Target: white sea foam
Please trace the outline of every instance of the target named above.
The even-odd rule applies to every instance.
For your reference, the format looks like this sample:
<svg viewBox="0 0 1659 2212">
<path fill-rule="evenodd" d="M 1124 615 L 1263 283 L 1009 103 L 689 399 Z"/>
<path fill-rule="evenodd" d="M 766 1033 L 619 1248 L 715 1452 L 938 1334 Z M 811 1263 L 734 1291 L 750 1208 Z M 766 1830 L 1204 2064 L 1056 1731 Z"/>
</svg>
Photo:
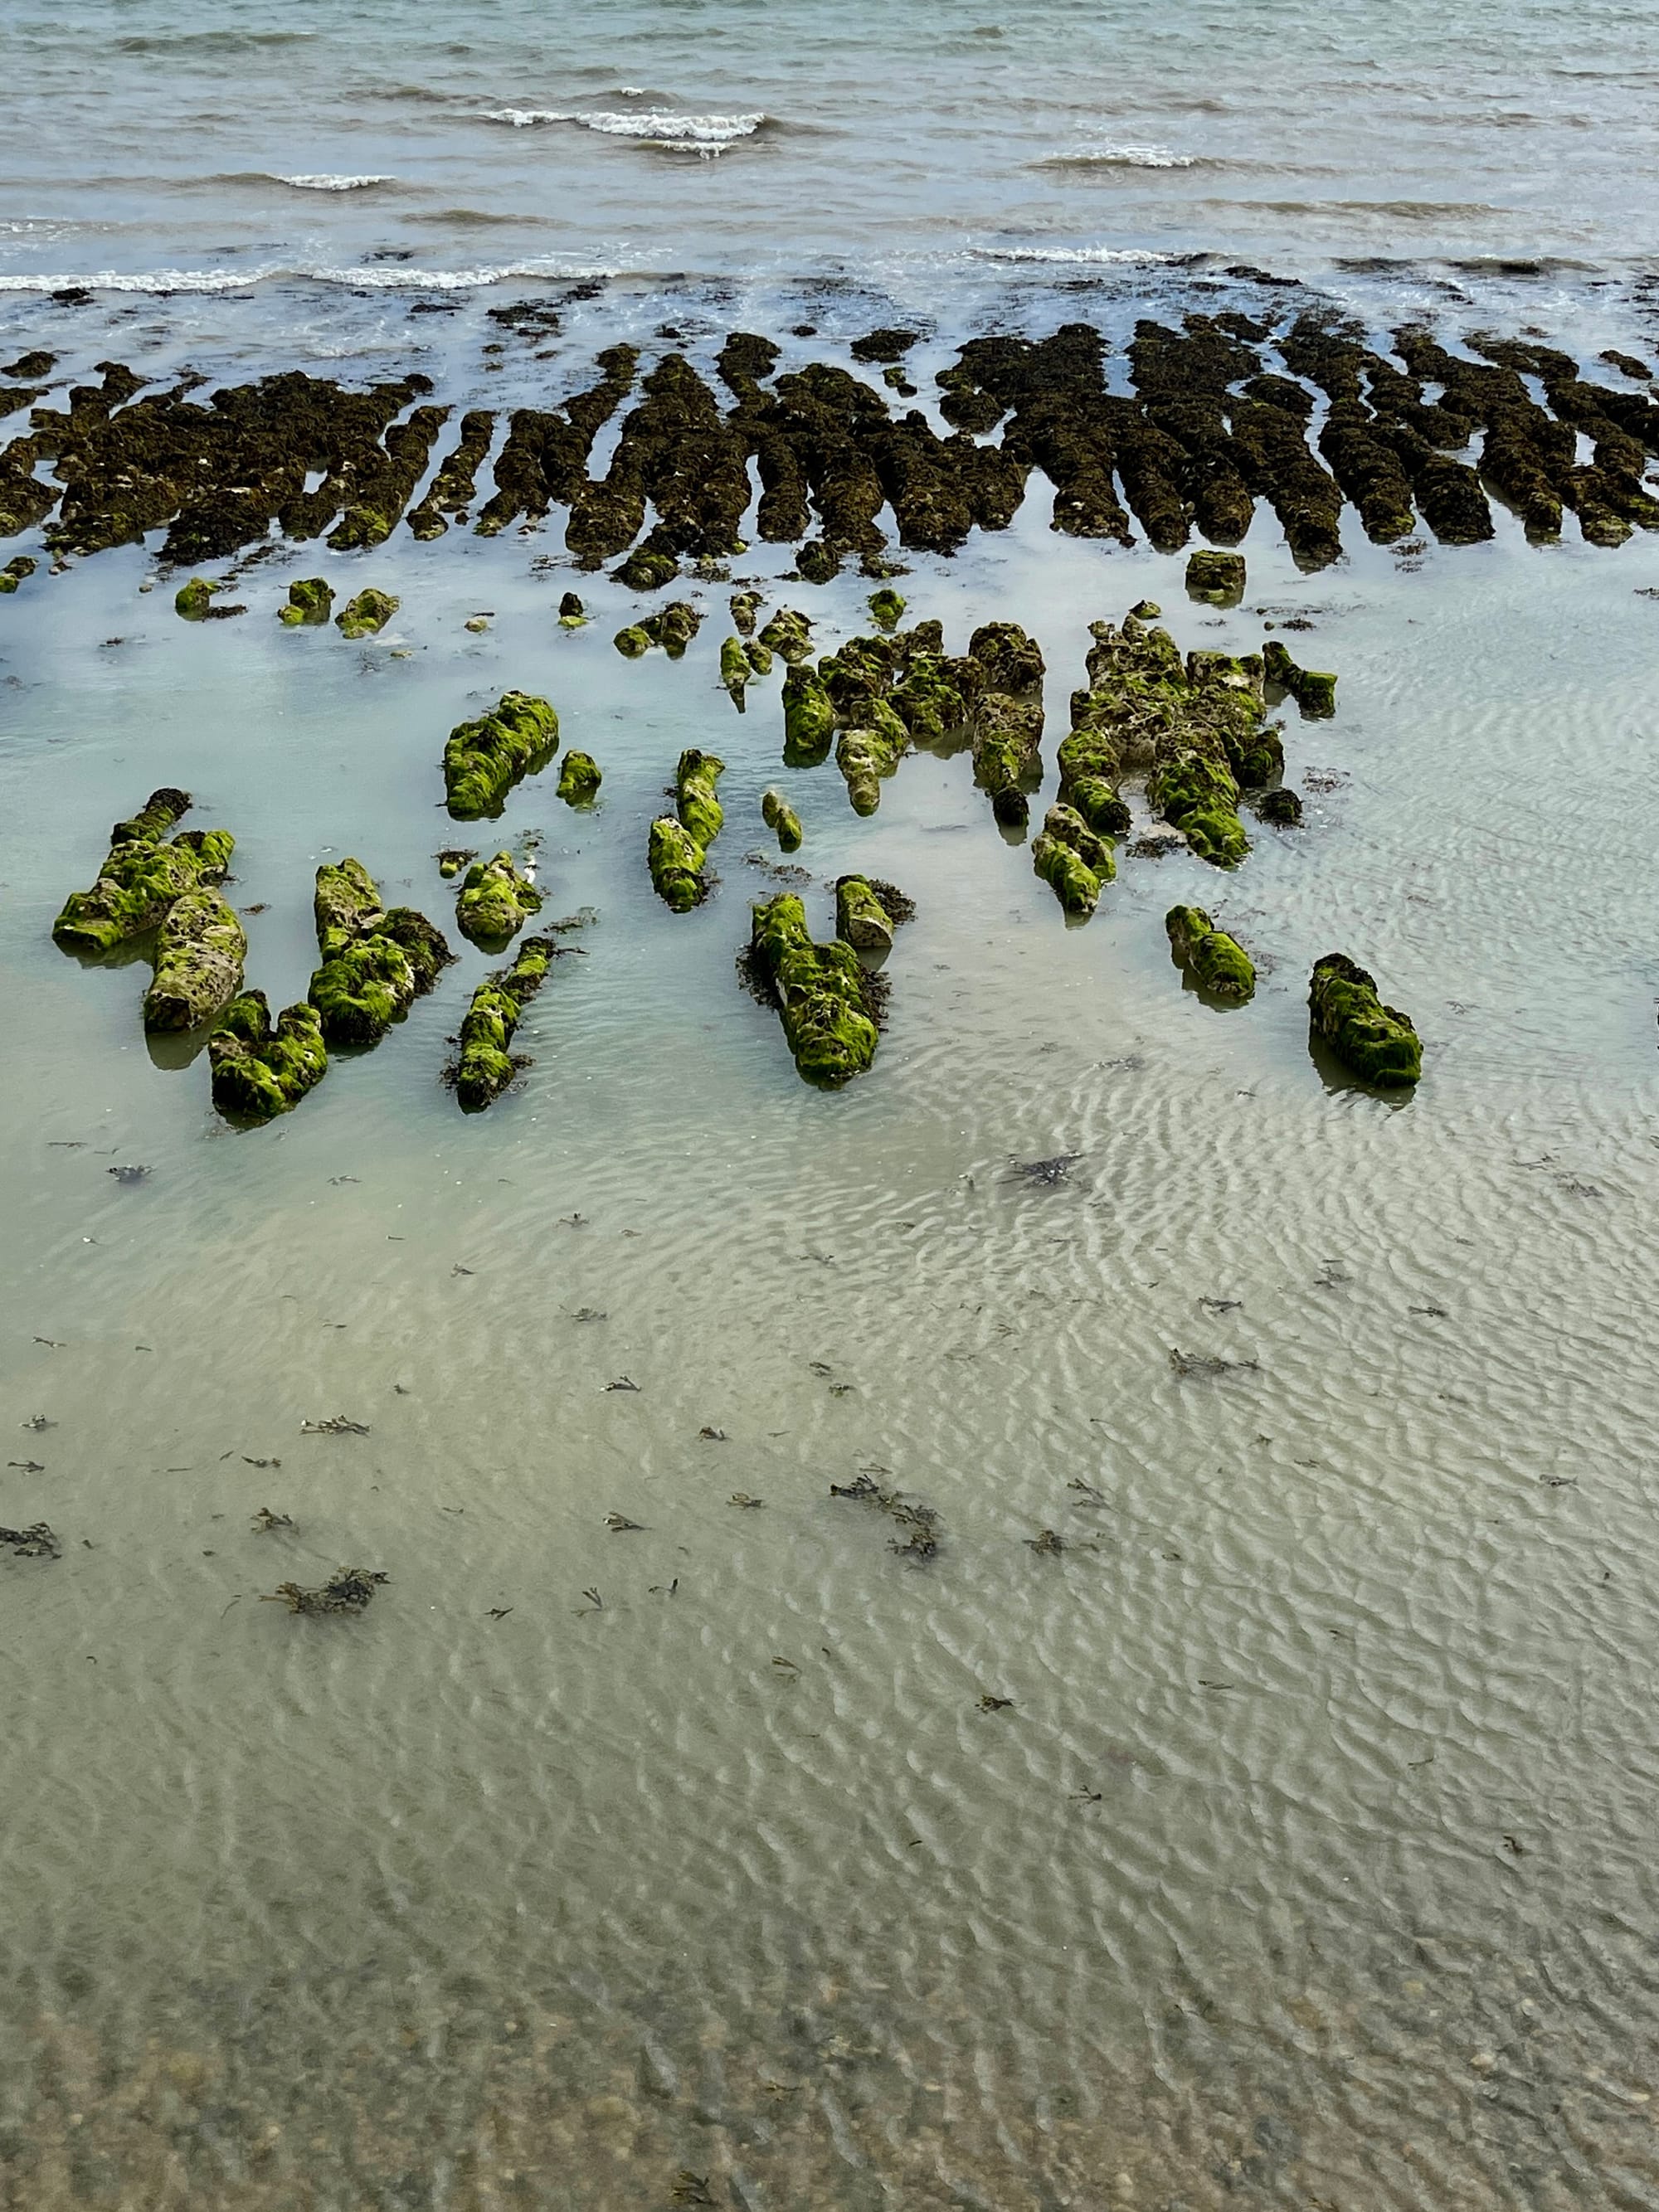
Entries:
<svg viewBox="0 0 1659 2212">
<path fill-rule="evenodd" d="M 326 173 L 289 174 L 270 173 L 275 181 L 299 189 L 331 192 L 346 192 L 396 182 L 396 178 L 389 174 L 339 174 Z"/>
<path fill-rule="evenodd" d="M 1152 145 L 1080 146 L 1063 155 L 1052 157 L 1055 166 L 1097 166 L 1155 169 L 1182 169 L 1195 166 L 1199 157 Z"/>
<path fill-rule="evenodd" d="M 0 273 L 0 293 L 44 294 L 70 290 L 146 294 L 217 294 L 244 290 L 273 279 L 306 281 L 358 289 L 459 290 L 482 289 L 501 282 L 551 277 L 564 280 L 605 278 L 621 273 L 616 269 L 542 257 L 461 269 L 435 269 L 382 264 L 366 267 L 271 264 L 247 269 L 209 270 L 167 269 L 142 272 L 106 271 L 75 274 Z"/>
<path fill-rule="evenodd" d="M 643 143 L 703 152 L 718 152 L 760 130 L 769 119 L 764 112 L 687 114 L 660 111 L 565 111 L 507 107 L 486 112 L 486 119 L 506 123 L 516 128 L 569 123 L 605 136 L 623 137 Z"/>
<path fill-rule="evenodd" d="M 1112 248 L 1102 246 L 1057 247 L 1018 246 L 986 246 L 972 249 L 979 258 L 997 261 L 1062 264 L 1166 264 L 1190 259 L 1189 256 L 1134 247 Z"/>
</svg>

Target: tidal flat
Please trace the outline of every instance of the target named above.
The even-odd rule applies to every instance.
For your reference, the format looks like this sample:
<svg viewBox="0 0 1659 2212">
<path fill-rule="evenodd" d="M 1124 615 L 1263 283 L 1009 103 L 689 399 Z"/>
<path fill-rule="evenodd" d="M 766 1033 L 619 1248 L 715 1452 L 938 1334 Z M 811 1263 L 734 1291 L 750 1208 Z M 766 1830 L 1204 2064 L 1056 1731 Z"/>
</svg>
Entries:
<svg viewBox="0 0 1659 2212">
<path fill-rule="evenodd" d="M 1369 542 L 1349 507 L 1329 565 L 1301 567 L 1266 502 L 1249 520 L 1237 605 L 1188 597 L 1188 553 L 1058 533 L 1037 473 L 1006 524 L 946 555 L 888 545 L 906 626 L 938 621 L 951 655 L 985 623 L 1017 622 L 1042 649 L 1046 725 L 1027 833 L 998 822 L 968 750 L 910 750 L 860 816 L 837 763 L 784 765 L 783 659 L 731 691 L 732 592 L 808 614 L 817 653 L 875 629 L 856 556 L 817 584 L 738 516 L 747 550 L 648 592 L 575 567 L 562 530 L 274 547 L 240 575 L 236 619 L 182 621 L 173 593 L 235 557 L 166 570 L 155 539 L 40 568 L 0 604 L 0 967 L 6 994 L 0 1522 L 52 1528 L 61 1556 L 0 1556 L 9 1731 L 0 1862 L 0 2205 L 258 2208 L 1146 2204 L 1625 2205 L 1659 2186 L 1650 2123 L 1654 1610 L 1649 1427 L 1659 803 L 1650 770 L 1659 537 L 1538 545 L 1498 498 L 1485 543 Z M 455 957 L 371 1052 L 341 1052 L 293 1112 L 247 1129 L 214 1112 L 204 1039 L 144 1035 L 145 963 L 82 964 L 52 943 L 53 917 L 158 787 L 237 837 L 227 885 L 272 1010 L 304 1000 L 316 961 L 315 873 L 349 857 L 447 933 Z M 1163 836 L 1132 774 L 1115 876 L 1078 927 L 1032 864 L 1092 634 L 1149 600 L 1181 651 L 1256 654 L 1271 638 L 1338 681 L 1332 715 L 1275 708 L 1300 824 L 1261 822 L 1231 869 Z M 852 873 L 902 889 L 873 1064 L 837 1090 L 802 1083 L 778 1018 L 738 978 L 753 902 L 793 890 L 821 941 Z M 1310 1046 L 1309 975 L 1334 950 L 1362 962 L 1421 1036 L 1421 1082 L 1379 1094 Z M 446 808 L 445 740 L 514 690 L 553 704 L 561 751 L 471 824 Z M 444 1083 L 471 993 L 545 932 L 561 948 L 511 1042 L 529 1063 L 482 1114 Z M 724 763 L 705 896 L 678 914 L 653 890 L 647 843 L 689 750 Z M 456 928 L 457 844 L 532 860 L 541 906 L 507 953 Z M 1190 988 L 1164 921 L 1175 906 L 1202 908 L 1255 963 L 1246 1004 Z M 294 580 L 398 602 L 373 635 L 277 619 Z M 259 1601 L 352 1565 L 386 1579 L 331 1619 Z M 618 653 L 614 635 L 681 599 L 703 617 L 681 655 Z M 591 805 L 556 795 L 572 750 L 603 771 Z M 787 854 L 761 811 L 776 787 L 803 831 Z"/>
</svg>

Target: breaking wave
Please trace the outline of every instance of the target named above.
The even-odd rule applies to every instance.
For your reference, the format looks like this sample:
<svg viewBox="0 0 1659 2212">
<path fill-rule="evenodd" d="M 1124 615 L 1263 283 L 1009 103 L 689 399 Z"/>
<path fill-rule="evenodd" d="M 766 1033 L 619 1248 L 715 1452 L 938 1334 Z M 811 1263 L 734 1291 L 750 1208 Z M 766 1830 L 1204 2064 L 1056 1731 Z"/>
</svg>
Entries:
<svg viewBox="0 0 1659 2212">
<path fill-rule="evenodd" d="M 530 108 L 506 107 L 487 111 L 484 118 L 520 129 L 566 123 L 604 135 L 623 137 L 642 143 L 702 153 L 717 153 L 760 131 L 774 119 L 763 112 L 690 114 L 653 110 L 632 112 L 617 111 L 556 111 Z"/>
<path fill-rule="evenodd" d="M 1182 169 L 1211 165 L 1201 157 L 1177 152 L 1160 146 L 1130 144 L 1077 148 L 1065 154 L 1048 157 L 1041 166 L 1053 167 L 1121 167 L 1159 170 Z"/>
</svg>

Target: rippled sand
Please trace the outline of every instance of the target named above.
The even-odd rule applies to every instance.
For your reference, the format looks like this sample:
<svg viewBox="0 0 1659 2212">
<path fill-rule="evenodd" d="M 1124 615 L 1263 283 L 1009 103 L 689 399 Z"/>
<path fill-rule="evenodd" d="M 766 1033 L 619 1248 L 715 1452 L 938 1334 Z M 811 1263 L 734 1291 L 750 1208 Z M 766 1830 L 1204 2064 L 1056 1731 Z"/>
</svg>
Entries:
<svg viewBox="0 0 1659 2212">
<path fill-rule="evenodd" d="M 1653 1326 L 1656 799 L 1650 772 L 1659 546 L 1528 551 L 1503 519 L 1495 545 L 1299 576 L 1259 522 L 1244 611 L 1219 617 L 1184 600 L 1178 562 L 1054 539 L 1035 495 L 1008 536 L 904 579 L 913 617 L 1024 619 L 1048 655 L 1051 753 L 1093 618 L 1152 592 L 1182 644 L 1255 645 L 1263 607 L 1314 619 L 1294 649 L 1340 672 L 1338 718 L 1285 732 L 1309 819 L 1225 878 L 1185 857 L 1128 861 L 1089 927 L 1071 930 L 957 759 L 912 757 L 860 823 L 832 766 L 793 781 L 815 878 L 866 865 L 914 896 L 875 1072 L 837 1097 L 811 1092 L 734 973 L 781 735 L 774 678 L 738 716 L 716 682 L 725 589 L 684 662 L 622 663 L 608 640 L 632 601 L 599 583 L 593 627 L 567 636 L 514 544 L 396 544 L 353 568 L 403 596 L 395 628 L 366 648 L 270 619 L 290 572 L 253 569 L 241 621 L 187 629 L 132 555 L 103 555 L 6 610 L 0 963 L 7 1000 L 1 1425 L 0 1520 L 52 1522 L 61 1562 L 0 1561 L 8 1749 L 0 1875 L 0 2203 L 9 2207 L 595 2207 L 708 2201 L 756 2207 L 1217 2205 L 1630 2206 L 1659 2191 L 1651 2123 L 1655 1620 L 1648 1369 Z M 487 1116 L 461 1117 L 437 1078 L 480 955 L 282 1125 L 242 1136 L 216 1121 L 203 1062 L 158 1072 L 143 1046 L 134 970 L 81 969 L 47 936 L 63 893 L 91 878 L 108 821 L 168 781 L 235 832 L 252 980 L 278 1003 L 304 989 L 314 866 L 349 851 L 441 921 L 441 737 L 508 684 L 546 692 L 607 777 L 591 820 L 521 786 L 504 829 L 544 828 L 548 914 L 600 910 L 520 1030 L 534 1068 Z M 1393 1104 L 1327 1079 L 1307 1048 L 1307 970 L 1335 946 L 1362 957 L 1425 1036 L 1421 1091 Z M 651 896 L 643 831 L 685 743 L 728 760 L 715 897 L 679 919 Z M 1176 899 L 1205 899 L 1265 971 L 1250 1008 L 1218 1015 L 1181 987 L 1161 918 Z M 872 1464 L 941 1516 L 942 1556 L 917 1569 L 830 1486 Z M 361 1621 L 296 1620 L 258 1595 L 353 1560 L 392 1578 Z M 863 625 L 853 578 L 781 592 L 832 637 Z M 343 1412 L 368 1436 L 302 1436 L 301 1422 Z M 1183 1380 L 1171 1347 L 1243 1364 Z M 260 1504 L 295 1516 L 298 1535 L 251 1534 Z M 1071 1153 L 1052 1185 L 1010 1166 Z"/>
</svg>

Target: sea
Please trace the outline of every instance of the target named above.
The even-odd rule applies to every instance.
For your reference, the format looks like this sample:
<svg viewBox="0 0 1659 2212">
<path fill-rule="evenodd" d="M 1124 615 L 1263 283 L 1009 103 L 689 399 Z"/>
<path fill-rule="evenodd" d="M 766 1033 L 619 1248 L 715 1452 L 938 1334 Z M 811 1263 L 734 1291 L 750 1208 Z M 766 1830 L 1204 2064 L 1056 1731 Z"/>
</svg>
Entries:
<svg viewBox="0 0 1659 2212">
<path fill-rule="evenodd" d="M 1305 811 L 1234 872 L 1126 849 L 1092 921 L 1072 927 L 957 753 L 915 753 L 859 818 L 832 763 L 788 784 L 806 839 L 786 864 L 759 813 L 782 769 L 776 670 L 733 701 L 718 668 L 730 590 L 806 611 L 823 648 L 870 628 L 866 577 L 803 583 L 779 544 L 675 586 L 705 617 L 684 658 L 619 656 L 611 633 L 661 601 L 574 568 L 559 527 L 270 550 L 239 572 L 241 619 L 181 623 L 158 540 L 54 562 L 34 531 L 1 548 L 40 564 L 0 605 L 0 1524 L 52 1527 L 61 1557 L 0 1556 L 0 2205 L 7 2212 L 1630 2212 L 1659 2204 L 1659 1472 L 1653 1445 L 1659 1156 L 1659 537 L 1535 545 L 1500 504 L 1490 544 L 1370 545 L 1347 509 L 1341 562 L 1304 574 L 1261 506 L 1238 607 L 1189 599 L 1182 556 L 1057 535 L 1040 477 L 1008 531 L 898 561 L 908 620 L 1024 623 L 1047 659 L 1047 781 L 1094 623 L 1151 599 L 1183 649 L 1290 644 L 1339 681 L 1333 719 L 1285 714 L 1286 774 Z M 902 324 L 923 410 L 965 337 L 1096 324 L 1118 390 L 1136 319 L 1329 307 L 1386 352 L 1401 323 L 1659 361 L 1659 5 L 1103 0 L 590 0 L 584 5 L 9 0 L 0 25 L 0 348 L 56 355 L 49 408 L 107 359 L 211 386 L 297 368 L 352 384 L 421 369 L 455 408 L 556 404 L 617 339 L 711 364 L 733 329 L 845 367 L 860 331 Z M 66 958 L 50 928 L 124 817 L 166 784 L 238 836 L 232 892 L 273 1007 L 305 994 L 315 869 L 349 854 L 454 933 L 435 853 L 462 837 L 530 859 L 564 949 L 514 1040 L 529 1064 L 489 1113 L 463 1115 L 441 1077 L 470 990 L 500 963 L 471 948 L 389 1037 L 263 1129 L 214 1113 L 202 1041 L 145 1041 L 140 966 Z M 821 937 L 847 869 L 906 891 L 875 1066 L 839 1092 L 811 1089 L 738 969 L 752 900 L 797 887 Z M 546 696 L 606 778 L 591 813 L 527 779 L 495 822 L 460 831 L 442 810 L 445 735 L 514 687 Z M 1335 949 L 1363 961 L 1424 1039 L 1415 1091 L 1368 1091 L 1309 1044 L 1309 969 Z M 686 746 L 726 761 L 709 898 L 679 916 L 652 893 L 645 835 Z M 1227 1011 L 1183 984 L 1164 923 L 1199 902 L 1254 955 L 1256 997 Z M 294 575 L 398 598 L 377 638 L 274 619 Z M 270 1595 L 354 1563 L 388 1577 L 359 1619 L 296 1617 Z M 901 1556 L 861 1480 L 932 1511 L 937 1556 Z"/>
</svg>

